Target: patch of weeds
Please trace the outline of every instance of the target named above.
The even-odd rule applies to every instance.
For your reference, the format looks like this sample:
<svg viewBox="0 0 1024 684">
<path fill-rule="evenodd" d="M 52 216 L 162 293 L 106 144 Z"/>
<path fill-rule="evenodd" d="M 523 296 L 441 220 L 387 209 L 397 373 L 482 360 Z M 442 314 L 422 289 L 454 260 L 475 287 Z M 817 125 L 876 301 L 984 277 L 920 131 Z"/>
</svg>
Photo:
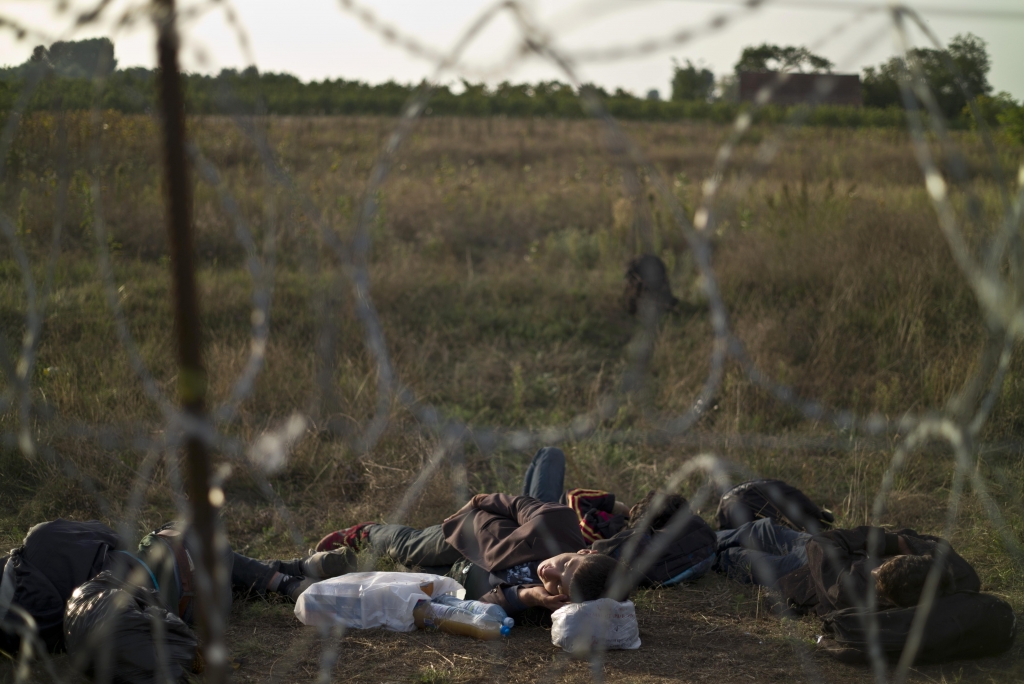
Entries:
<svg viewBox="0 0 1024 684">
<path fill-rule="evenodd" d="M 649 612 L 654 610 L 656 600 L 655 595 L 656 589 L 640 589 L 635 591 L 631 598 L 637 612 Z"/>
<path fill-rule="evenodd" d="M 465 673 L 457 668 L 451 668 L 441 669 L 432 665 L 424 668 L 420 669 L 412 681 L 418 684 L 453 684 L 465 680 Z"/>
</svg>

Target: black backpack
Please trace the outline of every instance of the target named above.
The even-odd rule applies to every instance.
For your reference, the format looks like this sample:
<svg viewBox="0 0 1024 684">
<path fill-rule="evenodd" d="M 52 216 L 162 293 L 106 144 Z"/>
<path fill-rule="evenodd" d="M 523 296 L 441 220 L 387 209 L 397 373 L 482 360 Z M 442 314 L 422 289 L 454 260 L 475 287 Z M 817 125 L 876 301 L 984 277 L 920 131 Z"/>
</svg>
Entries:
<svg viewBox="0 0 1024 684">
<path fill-rule="evenodd" d="M 831 527 L 834 520 L 832 513 L 813 503 L 802 491 L 780 480 L 754 480 L 737 485 L 723 495 L 717 511 L 717 521 L 719 529 L 736 529 L 748 522 L 763 518 L 769 518 L 792 529 L 816 534 Z"/>
<path fill-rule="evenodd" d="M 707 572 L 714 561 L 717 547 L 717 539 L 715 533 L 703 519 L 689 511 L 689 507 L 684 500 L 681 508 L 685 508 L 689 515 L 682 529 L 669 540 L 665 524 L 670 525 L 671 517 L 680 509 L 662 512 L 652 529 L 646 531 L 636 528 L 625 528 L 610 538 L 594 542 L 591 548 L 625 562 L 629 565 L 642 558 L 649 546 L 655 543 L 667 545 L 660 553 L 656 561 L 640 575 L 640 585 L 649 587 L 670 586 L 683 581 L 696 580 Z M 624 547 L 637 536 L 641 537 L 636 548 L 629 558 L 622 558 Z"/>
<path fill-rule="evenodd" d="M 29 531 L 22 546 L 13 550 L 2 567 L 3 575 L 0 587 L 17 610 L 12 609 L 0 618 L 5 628 L 0 627 L 0 650 L 16 654 L 20 647 L 21 635 L 32 628 L 20 610 L 30 616 L 41 641 L 50 652 L 61 652 L 65 647 L 62 628 L 66 603 L 76 588 L 113 564 L 121 540 L 114 530 L 99 521 L 80 522 L 59 519 L 35 525 Z"/>
<path fill-rule="evenodd" d="M 972 592 L 960 592 L 936 598 L 927 619 L 922 639 L 914 663 L 921 664 L 997 655 L 1007 650 L 1012 645 L 1016 632 L 1016 616 L 1008 603 L 992 595 Z M 843 662 L 852 663 L 869 663 L 867 624 L 860 609 L 849 608 L 830 613 L 822 619 L 830 638 L 822 639 L 820 643 L 824 650 Z M 909 607 L 875 611 L 879 632 L 878 639 L 883 653 L 888 660 L 898 660 L 906 643 L 917 607 Z"/>
</svg>

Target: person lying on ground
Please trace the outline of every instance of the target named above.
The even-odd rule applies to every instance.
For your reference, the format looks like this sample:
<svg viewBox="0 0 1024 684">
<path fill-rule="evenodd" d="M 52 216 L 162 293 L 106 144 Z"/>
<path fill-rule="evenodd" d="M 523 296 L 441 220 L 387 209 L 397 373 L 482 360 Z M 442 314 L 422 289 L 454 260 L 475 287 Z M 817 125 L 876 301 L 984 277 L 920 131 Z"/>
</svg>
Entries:
<svg viewBox="0 0 1024 684">
<path fill-rule="evenodd" d="M 17 606 L 34 620 L 39 636 L 50 652 L 64 649 L 63 625 L 65 605 L 75 589 L 107 569 L 118 578 L 158 592 L 166 608 L 191 625 L 193 614 L 195 547 L 179 523 L 170 523 L 146 536 L 136 553 L 129 551 L 123 539 L 110 527 L 98 521 L 81 522 L 59 519 L 34 525 L 28 532 L 22 545 L 0 559 L 0 650 L 16 654 L 20 640 L 15 629 L 25 621 Z M 289 561 L 261 561 L 228 550 L 224 561 L 230 565 L 230 577 L 234 589 L 259 596 L 271 592 L 287 596 L 293 600 L 313 581 L 350 570 L 354 555 L 338 554 L 316 554 L 308 558 Z"/>
<path fill-rule="evenodd" d="M 940 545 L 946 545 L 938 596 L 961 591 L 980 591 L 980 580 L 972 567 L 940 538 L 905 529 L 895 533 L 866 525 L 851 529 L 833 529 L 814 535 L 789 529 L 767 517 L 731 530 L 719 530 L 716 569 L 741 582 L 758 584 L 778 590 L 790 608 L 800 613 L 815 611 L 821 615 L 845 608 L 865 605 L 870 586 L 874 586 L 879 608 L 916 605 L 921 595 L 925 580 L 940 553 Z"/>
<path fill-rule="evenodd" d="M 223 561 L 229 565 L 232 589 L 245 595 L 262 596 L 272 592 L 285 596 L 293 601 L 314 582 L 355 570 L 355 553 L 350 550 L 332 553 L 314 553 L 308 557 L 289 560 L 256 560 L 229 550 Z M 194 619 L 192 601 L 195 595 L 194 567 L 199 543 L 181 522 L 170 522 L 146 535 L 140 542 L 137 557 L 140 563 L 145 564 L 158 584 L 161 600 L 189 625 Z"/>
<path fill-rule="evenodd" d="M 327 534 L 316 547 L 318 551 L 365 546 L 403 566 L 452 577 L 466 588 L 468 598 L 495 603 L 514 616 L 534 606 L 553 611 L 571 601 L 595 600 L 603 595 L 609 578 L 618 563 L 611 557 L 591 551 L 582 535 L 576 511 L 557 502 L 563 495 L 565 454 L 557 448 L 547 447 L 538 451 L 526 473 L 523 495 L 477 494 L 459 511 L 440 524 L 420 529 L 394 524 L 363 523 Z"/>
<path fill-rule="evenodd" d="M 526 472 L 523 493 L 545 501 L 556 501 L 568 505 L 577 515 L 584 540 L 591 548 L 633 566 L 632 559 L 642 559 L 649 546 L 656 541 L 661 550 L 657 558 L 633 575 L 644 586 L 671 586 L 679 582 L 696 580 L 708 571 L 714 559 L 716 544 L 715 534 L 701 518 L 690 511 L 688 502 L 677 494 L 661 493 L 651 490 L 631 508 L 608 491 L 588 489 L 564 490 L 565 455 L 555 447 L 545 447 L 538 451 Z M 656 503 L 658 507 L 643 529 L 638 528 L 650 507 Z M 631 558 L 621 558 L 628 550 Z"/>
<path fill-rule="evenodd" d="M 580 532 L 577 515 L 567 506 L 538 500 L 531 497 L 502 494 L 477 494 L 461 509 L 441 524 L 419 529 L 397 524 L 364 523 L 330 534 L 318 545 L 318 549 L 356 548 L 365 545 L 378 555 L 386 557 L 405 567 L 454 578 L 467 589 L 466 597 L 499 605 L 512 616 L 534 606 L 553 611 L 567 603 L 593 600 L 603 596 L 608 580 L 618 563 L 613 558 L 588 549 Z"/>
</svg>

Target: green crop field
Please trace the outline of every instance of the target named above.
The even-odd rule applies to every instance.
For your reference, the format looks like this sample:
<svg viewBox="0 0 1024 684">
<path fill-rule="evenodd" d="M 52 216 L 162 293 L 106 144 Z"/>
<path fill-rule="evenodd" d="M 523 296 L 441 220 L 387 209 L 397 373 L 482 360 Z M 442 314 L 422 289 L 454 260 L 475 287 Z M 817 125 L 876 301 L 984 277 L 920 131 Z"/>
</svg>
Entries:
<svg viewBox="0 0 1024 684">
<path fill-rule="evenodd" d="M 598 122 L 566 120 L 436 118 L 423 120 L 397 154 L 371 229 L 370 287 L 398 376 L 419 398 L 470 424 L 530 428 L 567 423 L 621 385 L 636 324 L 623 307 L 623 273 L 639 247 L 634 224 L 647 219 L 681 305 L 661 322 L 647 380 L 589 440 L 567 444 L 567 486 L 606 488 L 632 503 L 698 453 L 717 455 L 757 474 L 787 480 L 835 512 L 839 526 L 865 525 L 900 437 L 876 437 L 810 421 L 757 386 L 731 361 L 712 406 L 682 440 L 643 439 L 655 418 L 689 410 L 708 373 L 713 337 L 700 274 L 681 232 L 646 177 L 639 203 L 629 199 Z M 231 194 L 271 275 L 272 299 L 265 367 L 222 432 L 247 444 L 298 412 L 310 426 L 266 489 L 243 453 L 218 452 L 215 463 L 230 466 L 223 517 L 234 549 L 255 558 L 296 557 L 330 530 L 389 515 L 439 443 L 397 400 L 383 436 L 367 454 L 352 447 L 377 410 L 377 368 L 366 347 L 345 271 L 317 224 L 350 241 L 369 173 L 396 120 L 370 117 L 274 117 L 254 120 L 292 184 L 277 183 L 264 158 L 230 118 L 200 117 L 188 122 L 199 151 L 219 170 L 220 187 L 195 178 L 194 203 L 205 358 L 213 408 L 227 402 L 250 354 L 253 283 L 222 194 Z M 882 129 L 787 129 L 756 126 L 743 137 L 725 174 L 713 237 L 713 263 L 733 329 L 762 373 L 827 406 L 889 418 L 943 411 L 974 369 L 987 338 L 980 310 L 941 234 L 905 131 Z M 31 265 L 38 289 L 44 283 L 55 220 L 63 227 L 50 289 L 37 291 L 44 318 L 31 384 L 35 411 L 28 426 L 41 449 L 33 459 L 21 454 L 13 437 L 0 444 L 0 545 L 14 547 L 32 524 L 53 518 L 129 520 L 137 537 L 176 515 L 174 456 L 146 472 L 147 453 L 116 437 L 158 438 L 167 424 L 133 369 L 103 287 L 99 253 L 110 252 L 114 297 L 155 387 L 174 400 L 176 368 L 158 127 L 143 116 L 36 113 L 22 121 L 9 154 L 0 199 Z M 821 621 L 777 617 L 766 593 L 710 575 L 693 584 L 636 594 L 642 650 L 609 653 L 602 664 L 607 681 L 865 681 L 871 672 L 814 652 Z M 498 645 L 431 633 L 352 632 L 338 641 L 298 624 L 286 602 L 235 599 L 228 636 L 238 681 L 313 681 L 324 649 L 338 647 L 334 681 L 590 681 L 590 666 L 555 649 L 544 626 L 523 626 Z M 975 447 L 976 465 L 1018 544 L 1024 534 L 1024 362 L 1018 352 Z M 623 123 L 691 216 L 700 200 L 702 183 L 731 127 L 707 122 Z M 938 441 L 912 453 L 887 499 L 881 524 L 944 535 L 954 470 L 952 450 Z M 464 470 L 443 464 L 409 512 L 411 524 L 436 524 L 460 505 L 456 492 L 516 491 L 531 454 L 466 446 Z M 969 486 L 953 517 L 953 547 L 976 567 L 986 589 L 1024 611 L 1024 571 Z M 1015 192 L 1024 146 L 997 136 L 995 166 L 975 132 L 954 132 L 981 220 L 964 223 L 967 244 L 979 248 L 1000 224 L 1002 191 Z M 1024 673 L 1024 647 L 1019 642 L 1000 658 L 914 668 L 914 682 L 1014 682 Z M 22 344 L 28 301 L 18 261 L 8 241 L 0 255 L 0 329 L 8 352 Z M 778 156 L 757 174 L 759 144 L 781 134 Z M 17 405 L 0 416 L 0 434 L 13 435 L 24 426 Z M 683 496 L 692 497 L 707 480 L 702 473 L 683 482 Z M 13 367 L 0 367 L 0 387 L 11 387 Z M 608 440 L 612 430 L 636 434 L 636 440 Z M 954 206 L 966 216 L 964 193 L 953 191 Z M 0 664 L 0 681 L 13 680 L 12 668 Z M 136 488 L 145 501 L 136 512 L 130 503 Z M 716 500 L 699 510 L 710 521 Z"/>
</svg>

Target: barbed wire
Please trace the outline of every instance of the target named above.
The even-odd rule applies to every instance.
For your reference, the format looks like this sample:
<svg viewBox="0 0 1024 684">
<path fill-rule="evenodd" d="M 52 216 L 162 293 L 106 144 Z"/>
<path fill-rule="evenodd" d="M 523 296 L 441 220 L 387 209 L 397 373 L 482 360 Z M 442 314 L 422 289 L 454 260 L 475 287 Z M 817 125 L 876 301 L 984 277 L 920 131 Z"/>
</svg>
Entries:
<svg viewBox="0 0 1024 684">
<path fill-rule="evenodd" d="M 730 313 L 717 281 L 712 242 L 716 216 L 724 210 L 723 188 L 738 145 L 790 75 L 780 72 L 736 118 L 701 185 L 700 201 L 691 218 L 657 167 L 606 110 L 598 95 L 585 89 L 577 65 L 625 60 L 671 49 L 719 32 L 769 7 L 813 7 L 854 12 L 808 43 L 812 52 L 830 44 L 866 18 L 888 14 L 902 56 L 913 55 L 907 22 L 918 27 L 937 50 L 943 47 L 917 10 L 901 5 L 743 0 L 733 12 L 717 12 L 699 26 L 678 28 L 658 37 L 589 50 L 563 50 L 556 42 L 559 34 L 519 1 L 507 0 L 487 6 L 448 49 L 437 48 L 380 19 L 372 10 L 351 0 L 339 0 L 340 8 L 389 45 L 432 64 L 434 71 L 408 102 L 371 168 L 349 240 L 284 166 L 251 115 L 234 115 L 233 122 L 256 152 L 269 181 L 286 192 L 340 266 L 323 285 L 320 314 L 325 321 L 341 314 L 334 310 L 346 281 L 377 383 L 374 413 L 354 435 L 333 431 L 356 453 L 366 457 L 395 424 L 396 404 L 416 420 L 402 431 L 430 433 L 437 442 L 425 464 L 395 503 L 387 521 L 404 522 L 444 463 L 463 474 L 452 479 L 457 501 L 467 500 L 464 449 L 473 445 L 484 456 L 594 438 L 611 443 L 701 445 L 705 450 L 683 462 L 666 480 L 640 525 L 649 525 L 672 493 L 699 472 L 706 482 L 666 526 L 667 533 L 640 552 L 638 535 L 625 548 L 609 594 L 620 594 L 634 586 L 697 511 L 736 480 L 759 475 L 739 463 L 706 450 L 709 441 L 727 447 L 853 450 L 870 444 L 881 450 L 900 438 L 871 507 L 871 524 L 884 522 L 885 503 L 910 455 L 938 440 L 954 452 L 943 535 L 951 537 L 967 479 L 1010 556 L 1024 562 L 1024 553 L 977 465 L 986 448 L 1019 449 L 1024 443 L 982 444 L 977 440 L 1000 395 L 1015 344 L 1024 330 L 1024 275 L 1019 234 L 1024 216 L 1024 166 L 1019 172 L 1017 194 L 1010 195 L 990 133 L 955 63 L 947 63 L 974 114 L 1000 193 L 1003 215 L 981 259 L 969 247 L 942 168 L 946 168 L 953 184 L 967 185 L 964 160 L 919 64 L 907 56 L 899 84 L 913 150 L 939 227 L 955 263 L 985 313 L 985 328 L 991 339 L 945 416 L 936 409 L 891 420 L 877 413 L 865 415 L 810 399 L 758 368 L 730 324 Z M 619 167 L 626 196 L 638 207 L 643 206 L 644 183 L 649 183 L 686 242 L 697 267 L 713 335 L 707 373 L 686 412 L 665 414 L 642 402 L 648 428 L 610 428 L 606 424 L 649 386 L 660 322 L 656 311 L 642 311 L 637 328 L 625 350 L 626 364 L 617 387 L 568 422 L 527 429 L 469 423 L 428 402 L 400 378 L 372 293 L 370 254 L 381 192 L 397 157 L 423 116 L 435 87 L 447 74 L 492 78 L 528 56 L 536 56 L 556 68 L 581 97 L 587 113 L 602 125 L 608 154 Z M 87 160 L 97 264 L 107 308 L 133 373 L 161 417 L 159 436 L 124 426 L 98 426 L 57 415 L 52 405 L 34 400 L 31 383 L 61 245 L 70 175 L 64 154 L 58 162 L 57 207 L 41 286 L 37 286 L 30 257 L 6 208 L 0 206 L 0 231 L 8 244 L 25 292 L 25 333 L 19 347 L 0 336 L 0 368 L 9 384 L 0 396 L 0 412 L 17 411 L 16 430 L 2 436 L 28 459 L 44 458 L 82 483 L 106 514 L 111 507 L 89 476 L 47 442 L 69 435 L 95 443 L 104 451 L 122 449 L 142 454 L 116 528 L 123 538 L 131 538 L 155 469 L 165 464 L 179 518 L 194 519 L 176 454 L 192 440 L 230 459 L 204 485 L 211 502 L 224 500 L 223 485 L 239 469 L 251 475 L 300 550 L 304 535 L 269 479 L 287 465 L 289 454 L 310 427 L 310 420 L 300 409 L 250 442 L 229 432 L 255 388 L 266 362 L 279 245 L 274 223 L 264 232 L 262 250 L 239 203 L 214 161 L 192 140 L 185 151 L 197 178 L 212 188 L 242 250 L 252 287 L 248 353 L 225 401 L 204 416 L 180 409 L 167 395 L 151 372 L 129 327 L 113 270 L 99 166 L 103 135 L 100 101 L 105 82 L 98 64 Z M 693 428 L 719 395 L 728 362 L 736 363 L 748 381 L 810 421 L 864 436 L 859 446 L 845 436 L 694 435 Z M 226 1 L 210 0 L 162 15 L 149 2 L 129 5 L 112 21 L 117 31 L 131 29 L 140 18 L 185 26 L 220 7 L 245 59 L 255 67 L 251 44 L 237 11 Z M 519 34 L 516 48 L 493 68 L 479 69 L 463 61 L 467 50 L 499 16 L 508 14 Z M 906 647 L 891 677 L 897 683 L 907 679 L 938 591 L 940 569 L 951 547 L 940 544 Z M 6 182 L 8 152 L 45 73 L 42 65 L 30 71 L 0 133 L 0 180 Z M 773 163 L 789 132 L 807 121 L 808 108 L 790 113 L 783 128 L 761 142 L 735 187 L 749 187 Z M 32 659 L 40 658 L 49 678 L 62 680 L 34 631 L 32 617 L 24 613 L 14 680 L 29 681 Z M 875 681 L 888 682 L 891 674 L 878 641 L 877 596 L 872 586 L 862 604 L 870 640 L 870 661 Z M 324 369 L 317 381 L 328 396 L 339 338 L 326 325 L 315 350 Z M 318 681 L 330 681 L 345 630 L 322 632 Z M 102 0 L 77 14 L 73 27 L 63 38 L 106 19 L 113 3 Z M 551 23 L 577 23 L 572 17 L 595 19 L 619 10 L 605 1 L 572 10 Z M 1022 12 L 929 7 L 926 12 L 1008 19 L 1024 18 Z M 223 643 L 224 625 L 207 625 L 207 661 L 225 663 L 225 653 L 209 652 Z M 652 217 L 641 210 L 636 217 L 639 242 L 648 250 L 654 243 Z M 884 35 L 876 29 L 839 62 L 851 65 Z M 796 644 L 793 651 L 806 677 L 821 681 L 814 661 Z M 43 39 L 44 34 L 2 17 L 0 24 L 18 37 Z M 318 637 L 308 629 L 291 656 L 294 666 Z M 593 678 L 601 682 L 605 655 L 601 649 L 590 655 Z M 225 569 L 215 563 L 199 582 L 226 582 Z M 966 202 L 967 221 L 984 222 L 976 203 Z M 810 105 L 827 100 L 828 86 L 811 96 Z M 67 150 L 66 130 L 61 124 L 57 149 Z M 226 549 L 227 539 L 218 527 L 214 546 Z M 944 167 L 936 161 L 933 144 L 940 148 Z M 564 660 L 549 670 L 555 678 Z M 223 681 L 215 670 L 208 679 Z"/>
</svg>

